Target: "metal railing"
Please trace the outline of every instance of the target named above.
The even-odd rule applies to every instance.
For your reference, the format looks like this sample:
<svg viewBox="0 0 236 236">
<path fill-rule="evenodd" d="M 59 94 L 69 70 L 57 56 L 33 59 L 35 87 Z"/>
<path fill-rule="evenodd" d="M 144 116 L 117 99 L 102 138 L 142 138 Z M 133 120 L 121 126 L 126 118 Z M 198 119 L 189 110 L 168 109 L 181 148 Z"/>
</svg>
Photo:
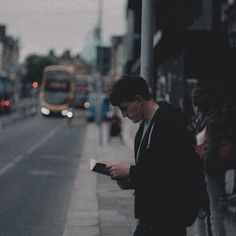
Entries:
<svg viewBox="0 0 236 236">
<path fill-rule="evenodd" d="M 19 122 L 24 121 L 28 119 L 37 114 L 39 105 L 38 98 L 39 97 L 31 97 L 23 99 L 22 99 L 18 101 L 16 105 L 14 106 L 13 111 L 7 114 L 2 114 L 0 118 L 0 129 L 2 129 L 13 126 L 14 125 Z"/>
</svg>

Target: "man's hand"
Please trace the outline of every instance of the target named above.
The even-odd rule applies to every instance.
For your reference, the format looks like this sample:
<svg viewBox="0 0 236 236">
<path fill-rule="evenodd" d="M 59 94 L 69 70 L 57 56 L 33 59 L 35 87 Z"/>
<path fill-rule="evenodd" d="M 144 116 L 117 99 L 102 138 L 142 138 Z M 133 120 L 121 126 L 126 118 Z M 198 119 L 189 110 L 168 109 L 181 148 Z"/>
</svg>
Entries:
<svg viewBox="0 0 236 236">
<path fill-rule="evenodd" d="M 130 165 L 120 164 L 107 164 L 107 170 L 110 172 L 112 179 L 119 179 L 124 178 L 129 176 L 129 173 Z"/>
</svg>

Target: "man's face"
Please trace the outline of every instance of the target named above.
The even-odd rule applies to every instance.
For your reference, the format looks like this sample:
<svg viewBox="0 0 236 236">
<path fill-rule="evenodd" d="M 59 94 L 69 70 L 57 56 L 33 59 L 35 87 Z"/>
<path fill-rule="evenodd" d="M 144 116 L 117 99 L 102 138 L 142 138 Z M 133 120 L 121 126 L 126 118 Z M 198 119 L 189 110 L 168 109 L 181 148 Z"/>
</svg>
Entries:
<svg viewBox="0 0 236 236">
<path fill-rule="evenodd" d="M 133 100 L 135 101 L 127 102 L 123 102 L 118 106 L 121 112 L 123 117 L 126 117 L 133 121 L 135 124 L 143 119 L 143 108 L 142 103 L 137 100 Z"/>
</svg>

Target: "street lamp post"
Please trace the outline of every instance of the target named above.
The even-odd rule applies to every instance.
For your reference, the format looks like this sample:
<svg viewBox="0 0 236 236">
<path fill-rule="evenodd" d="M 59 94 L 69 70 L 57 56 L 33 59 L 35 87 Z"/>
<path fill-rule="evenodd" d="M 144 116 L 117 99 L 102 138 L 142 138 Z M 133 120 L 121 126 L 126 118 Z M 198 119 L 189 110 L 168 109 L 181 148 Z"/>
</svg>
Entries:
<svg viewBox="0 0 236 236">
<path fill-rule="evenodd" d="M 98 75 L 96 83 L 97 87 L 96 85 L 98 99 L 97 100 L 97 107 L 96 118 L 98 126 L 98 134 L 99 144 L 102 145 L 103 145 L 103 138 L 102 119 L 102 103 L 101 98 L 102 80 L 102 74 L 99 70 L 98 73 Z M 103 0 L 98 0 L 98 39 L 98 44 L 99 44 L 96 49 L 96 55 L 98 58 L 98 47 L 101 45 L 102 41 L 102 25 L 103 7 Z"/>
<path fill-rule="evenodd" d="M 150 88 L 153 88 L 153 45 L 154 25 L 154 0 L 143 0 L 142 3 L 142 14 L 141 35 L 141 48 L 140 69 L 140 74 L 147 82 Z"/>
</svg>

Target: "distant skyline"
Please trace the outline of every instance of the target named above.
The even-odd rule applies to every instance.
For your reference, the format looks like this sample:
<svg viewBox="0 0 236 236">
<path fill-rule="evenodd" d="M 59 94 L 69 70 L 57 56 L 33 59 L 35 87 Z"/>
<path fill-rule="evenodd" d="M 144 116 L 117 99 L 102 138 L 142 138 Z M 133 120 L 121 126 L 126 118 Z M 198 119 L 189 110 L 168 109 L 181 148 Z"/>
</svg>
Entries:
<svg viewBox="0 0 236 236">
<path fill-rule="evenodd" d="M 19 39 L 20 45 L 20 61 L 22 61 L 27 55 L 32 53 L 45 54 L 52 48 L 57 55 L 68 49 L 71 51 L 72 55 L 80 53 L 87 43 L 91 38 L 92 32 L 98 21 L 98 4 L 99 0 L 54 0 L 47 1 L 29 0 L 22 0 L 18 1 L 14 0 L 0 0 L 0 24 L 5 24 L 7 28 L 7 34 Z M 106 43 L 110 43 L 110 37 L 114 35 L 119 35 L 124 34 L 126 30 L 125 25 L 125 12 L 127 0 L 100 0 L 103 4 L 102 27 L 102 37 Z"/>
</svg>

